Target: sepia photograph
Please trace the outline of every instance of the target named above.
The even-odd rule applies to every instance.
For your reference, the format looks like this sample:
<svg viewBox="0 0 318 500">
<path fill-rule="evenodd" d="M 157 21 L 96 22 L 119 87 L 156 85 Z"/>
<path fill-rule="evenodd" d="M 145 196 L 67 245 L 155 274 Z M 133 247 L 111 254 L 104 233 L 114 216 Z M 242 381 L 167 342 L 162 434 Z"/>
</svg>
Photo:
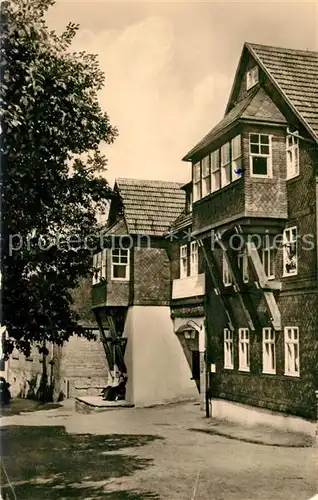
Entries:
<svg viewBox="0 0 318 500">
<path fill-rule="evenodd" d="M 0 0 L 0 350 L 0 500 L 318 500 L 318 1 L 184 0 Z"/>
</svg>

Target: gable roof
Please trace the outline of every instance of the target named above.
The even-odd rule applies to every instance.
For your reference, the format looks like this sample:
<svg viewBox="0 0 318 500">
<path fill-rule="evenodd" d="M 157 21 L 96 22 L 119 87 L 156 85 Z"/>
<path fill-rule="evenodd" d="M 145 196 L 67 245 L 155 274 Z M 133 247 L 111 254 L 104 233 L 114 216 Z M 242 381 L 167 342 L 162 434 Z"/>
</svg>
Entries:
<svg viewBox="0 0 318 500">
<path fill-rule="evenodd" d="M 250 43 L 246 42 L 244 46 L 228 103 L 226 111 L 229 110 L 236 87 L 240 77 L 239 69 L 244 58 L 244 54 L 248 51 L 267 75 L 278 91 L 310 133 L 317 141 L 318 137 L 318 52 L 283 48 Z"/>
<path fill-rule="evenodd" d="M 186 161 L 191 159 L 198 152 L 206 147 L 221 135 L 228 129 L 235 125 L 241 120 L 251 120 L 264 121 L 269 120 L 276 123 L 287 124 L 286 119 L 274 103 L 267 94 L 264 89 L 258 86 L 251 90 L 246 97 L 238 102 L 224 117 L 210 132 L 191 149 L 183 159 Z"/>
<path fill-rule="evenodd" d="M 125 219 L 129 234 L 137 234 L 157 236 L 161 236 L 167 232 L 171 224 L 180 214 L 183 210 L 185 205 L 185 193 L 181 188 L 183 183 L 160 181 L 119 178 L 115 181 L 115 188 L 117 188 L 123 202 Z"/>
</svg>

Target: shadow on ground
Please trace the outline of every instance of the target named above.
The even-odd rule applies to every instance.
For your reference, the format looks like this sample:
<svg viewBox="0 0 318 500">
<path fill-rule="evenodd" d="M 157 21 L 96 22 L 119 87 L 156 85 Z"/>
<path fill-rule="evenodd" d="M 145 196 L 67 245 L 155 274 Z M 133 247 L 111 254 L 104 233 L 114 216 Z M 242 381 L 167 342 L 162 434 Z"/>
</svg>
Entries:
<svg viewBox="0 0 318 500">
<path fill-rule="evenodd" d="M 67 434 L 63 426 L 47 427 L 9 426 L 1 429 L 1 438 L 3 463 L 18 500 L 30 499 L 34 500 L 41 499 L 59 500 L 68 499 L 97 500 L 101 499 L 116 500 L 158 499 L 160 497 L 153 492 L 115 491 L 107 491 L 107 480 L 131 475 L 152 465 L 152 460 L 117 452 L 122 449 L 143 446 L 157 439 L 163 439 L 158 436 L 150 435 L 78 435 Z M 2 490 L 8 494 L 10 489 L 3 467 L 1 473 Z"/>
<path fill-rule="evenodd" d="M 31 412 L 45 410 L 49 410 L 61 407 L 62 405 L 58 403 L 42 403 L 38 401 L 33 400 L 24 398 L 13 398 L 10 402 L 10 404 L 4 406 L 0 405 L 0 417 L 6 417 L 15 415 L 19 415 L 22 412 Z"/>
</svg>

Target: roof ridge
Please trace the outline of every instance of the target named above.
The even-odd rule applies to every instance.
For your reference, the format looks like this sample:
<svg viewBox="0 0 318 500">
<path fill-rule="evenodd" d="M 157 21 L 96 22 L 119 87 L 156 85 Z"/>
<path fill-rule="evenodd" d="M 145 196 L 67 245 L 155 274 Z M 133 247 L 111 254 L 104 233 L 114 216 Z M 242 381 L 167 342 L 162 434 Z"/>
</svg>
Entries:
<svg viewBox="0 0 318 500">
<path fill-rule="evenodd" d="M 115 183 L 117 182 L 128 181 L 135 182 L 154 183 L 162 183 L 174 185 L 178 185 L 182 186 L 185 184 L 184 183 L 176 181 L 172 181 L 155 179 L 150 179 L 130 178 L 120 177 L 115 179 Z"/>
<path fill-rule="evenodd" d="M 275 50 L 287 52 L 291 52 L 295 54 L 313 54 L 318 57 L 318 49 L 317 51 L 305 49 L 297 49 L 285 47 L 276 46 L 261 44 L 249 42 L 245 42 L 245 45 L 254 48 L 252 47 L 264 48 L 272 50 Z"/>
</svg>

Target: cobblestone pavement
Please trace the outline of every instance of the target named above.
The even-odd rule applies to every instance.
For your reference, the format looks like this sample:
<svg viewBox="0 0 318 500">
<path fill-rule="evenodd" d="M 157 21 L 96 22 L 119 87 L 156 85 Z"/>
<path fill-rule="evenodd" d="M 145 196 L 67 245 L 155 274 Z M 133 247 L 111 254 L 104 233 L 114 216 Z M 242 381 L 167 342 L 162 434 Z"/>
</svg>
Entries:
<svg viewBox="0 0 318 500">
<path fill-rule="evenodd" d="M 4 457 L 5 465 L 18 499 L 32 498 L 65 499 L 79 498 L 85 500 L 113 499 L 132 500 L 151 498 L 155 499 L 184 500 L 308 500 L 317 493 L 317 448 L 292 448 L 267 446 L 242 442 L 224 437 L 188 430 L 202 426 L 205 417 L 196 404 L 190 403 L 143 409 L 119 409 L 86 415 L 75 413 L 69 401 L 62 408 L 3 418 L 5 450 L 3 455 L 11 455 L 10 459 Z M 33 445 L 37 455 L 27 447 Z M 22 462 L 20 455 L 26 455 Z"/>
</svg>

